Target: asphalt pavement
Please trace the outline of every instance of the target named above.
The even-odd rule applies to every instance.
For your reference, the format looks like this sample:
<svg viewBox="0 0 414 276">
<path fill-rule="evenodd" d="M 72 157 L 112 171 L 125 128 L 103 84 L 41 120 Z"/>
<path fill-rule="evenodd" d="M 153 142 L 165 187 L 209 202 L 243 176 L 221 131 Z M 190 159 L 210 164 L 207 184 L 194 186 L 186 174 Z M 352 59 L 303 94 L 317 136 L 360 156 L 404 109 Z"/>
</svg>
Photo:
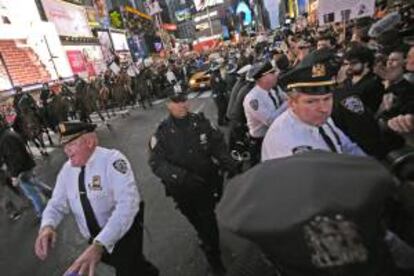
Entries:
<svg viewBox="0 0 414 276">
<path fill-rule="evenodd" d="M 161 271 L 161 275 L 168 276 L 203 276 L 207 274 L 207 264 L 197 242 L 195 231 L 187 221 L 174 207 L 173 201 L 165 196 L 164 190 L 158 178 L 153 175 L 147 163 L 148 153 L 148 142 L 157 125 L 167 114 L 164 101 L 157 101 L 153 108 L 145 110 L 139 107 L 129 110 L 129 114 L 120 113 L 109 121 L 111 128 L 106 127 L 95 115 L 94 119 L 99 125 L 97 132 L 102 146 L 117 149 L 123 152 L 132 164 L 141 194 L 146 203 L 145 218 L 144 251 L 146 255 Z M 79 232 L 72 216 L 67 216 L 58 229 L 58 241 L 47 260 L 42 262 L 35 257 L 33 248 L 38 229 L 34 221 L 34 212 L 28 208 L 20 220 L 14 222 L 10 222 L 3 211 L 0 211 L 0 275 L 9 276 L 60 276 L 86 247 L 86 243 Z M 36 172 L 41 180 L 53 187 L 58 172 L 66 159 L 61 147 L 48 147 L 49 157 L 43 158 L 33 149 L 37 159 Z M 192 110 L 205 113 L 208 118 L 216 123 L 217 119 L 215 106 L 209 92 L 191 95 Z M 225 263 L 229 264 L 236 254 L 237 249 L 244 246 L 227 233 L 222 233 L 222 239 L 226 240 L 222 247 Z M 100 263 L 96 276 L 114 275 L 114 269 Z M 58 142 L 55 135 L 54 140 Z"/>
</svg>

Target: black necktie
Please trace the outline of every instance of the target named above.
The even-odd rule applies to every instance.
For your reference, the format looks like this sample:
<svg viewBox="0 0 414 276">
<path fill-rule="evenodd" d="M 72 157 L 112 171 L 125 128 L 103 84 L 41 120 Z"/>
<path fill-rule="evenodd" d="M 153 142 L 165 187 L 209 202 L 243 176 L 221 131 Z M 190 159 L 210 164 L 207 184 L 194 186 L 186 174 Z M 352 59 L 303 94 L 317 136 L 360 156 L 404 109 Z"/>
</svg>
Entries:
<svg viewBox="0 0 414 276">
<path fill-rule="evenodd" d="M 333 142 L 329 136 L 326 133 L 322 126 L 318 128 L 320 134 L 323 139 L 332 152 L 338 152 Z"/>
<path fill-rule="evenodd" d="M 85 168 L 83 165 L 79 174 L 79 180 L 78 178 L 79 186 L 79 192 L 81 203 L 84 213 L 88 229 L 90 233 L 92 238 L 94 238 L 98 235 L 101 230 L 101 229 L 98 223 L 91 205 L 89 199 L 88 199 L 86 190 L 85 185 Z"/>
<path fill-rule="evenodd" d="M 268 91 L 268 94 L 272 101 L 276 109 L 280 108 L 279 107 L 278 103 L 276 99 L 271 92 L 272 91 Z"/>
</svg>

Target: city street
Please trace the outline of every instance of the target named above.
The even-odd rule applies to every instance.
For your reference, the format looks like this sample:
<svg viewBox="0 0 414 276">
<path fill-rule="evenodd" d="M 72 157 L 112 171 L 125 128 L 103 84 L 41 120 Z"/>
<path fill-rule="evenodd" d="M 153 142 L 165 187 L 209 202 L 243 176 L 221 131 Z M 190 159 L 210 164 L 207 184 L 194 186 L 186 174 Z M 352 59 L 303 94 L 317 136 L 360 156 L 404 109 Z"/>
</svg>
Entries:
<svg viewBox="0 0 414 276">
<path fill-rule="evenodd" d="M 132 109 L 129 116 L 123 118 L 119 115 L 110 121 L 112 128 L 108 129 L 105 125 L 101 125 L 97 130 L 102 146 L 117 148 L 126 154 L 133 166 L 140 191 L 146 203 L 145 218 L 145 237 L 144 250 L 148 258 L 156 264 L 161 270 L 161 275 L 170 276 L 177 275 L 184 276 L 205 275 L 207 271 L 207 265 L 198 245 L 195 233 L 188 222 L 174 208 L 172 200 L 165 197 L 164 190 L 161 183 L 152 173 L 147 163 L 147 149 L 148 141 L 157 124 L 167 115 L 164 102 L 160 102 L 148 111 L 140 108 Z M 72 217 L 68 216 L 61 225 L 58 231 L 58 240 L 57 244 L 46 261 L 42 262 L 36 259 L 33 248 L 38 229 L 34 222 L 34 212 L 30 209 L 24 213 L 22 218 L 15 222 L 8 221 L 4 213 L 0 213 L 0 261 L 1 275 L 14 276 L 30 275 L 37 276 L 55 276 L 61 275 L 87 245 L 80 235 Z M 52 149 L 49 157 L 44 159 L 38 158 L 37 172 L 41 180 L 49 184 L 53 185 L 58 172 L 65 159 L 64 152 L 60 148 Z M 206 116 L 216 122 L 216 114 L 214 104 L 208 93 L 204 93 L 198 98 L 191 100 L 192 110 L 205 112 Z M 112 269 L 100 264 L 97 275 L 114 275 Z M 223 248 L 227 264 L 231 256 L 229 249 Z"/>
</svg>

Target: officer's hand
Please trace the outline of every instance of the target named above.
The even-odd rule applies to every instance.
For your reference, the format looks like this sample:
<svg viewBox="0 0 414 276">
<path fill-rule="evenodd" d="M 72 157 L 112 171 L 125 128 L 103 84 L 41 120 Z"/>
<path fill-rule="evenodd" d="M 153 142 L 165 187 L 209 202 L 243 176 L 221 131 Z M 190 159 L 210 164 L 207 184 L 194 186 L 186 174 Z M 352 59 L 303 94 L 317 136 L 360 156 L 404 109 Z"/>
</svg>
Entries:
<svg viewBox="0 0 414 276">
<path fill-rule="evenodd" d="M 396 132 L 401 134 L 410 133 L 414 132 L 414 115 L 412 114 L 408 114 L 406 115 L 400 115 L 389 120 L 387 123 L 390 128 Z"/>
<path fill-rule="evenodd" d="M 83 275 L 94 276 L 95 272 L 96 265 L 100 262 L 104 249 L 101 245 L 93 244 L 86 249 L 68 269 L 63 275 L 71 275 L 75 273 L 78 275 Z"/>
<path fill-rule="evenodd" d="M 40 230 L 37 238 L 35 244 L 35 252 L 38 258 L 42 259 L 40 260 L 44 260 L 46 259 L 48 255 L 49 247 L 53 248 L 55 244 L 57 236 L 56 232 L 53 228 L 49 226 L 45 226 Z"/>
</svg>

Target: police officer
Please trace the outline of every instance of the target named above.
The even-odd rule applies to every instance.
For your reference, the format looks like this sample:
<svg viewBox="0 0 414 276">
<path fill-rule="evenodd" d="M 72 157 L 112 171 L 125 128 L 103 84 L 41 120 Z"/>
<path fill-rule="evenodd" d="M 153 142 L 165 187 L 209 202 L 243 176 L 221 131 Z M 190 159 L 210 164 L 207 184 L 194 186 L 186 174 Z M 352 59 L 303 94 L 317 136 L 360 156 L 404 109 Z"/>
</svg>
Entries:
<svg viewBox="0 0 414 276">
<path fill-rule="evenodd" d="M 87 122 L 91 123 L 92 121 L 89 115 L 90 111 L 87 94 L 87 82 L 81 78 L 78 74 L 74 74 L 74 83 L 75 93 L 76 105 L 79 110 L 80 114 L 80 120 L 83 122 Z"/>
<path fill-rule="evenodd" d="M 201 114 L 195 114 L 188 111 L 188 102 L 185 94 L 172 95 L 167 106 L 170 114 L 158 127 L 150 142 L 150 154 L 149 163 L 153 171 L 163 182 L 167 195 L 172 197 L 181 213 L 186 217 L 196 230 L 201 243 L 201 247 L 205 254 L 213 275 L 223 275 L 225 271 L 221 258 L 219 243 L 219 233 L 214 210 L 222 192 L 223 177 L 222 170 L 226 170 L 233 173 L 236 168 L 234 162 L 228 154 L 226 145 L 221 132 L 212 126 L 208 119 Z M 213 158 L 219 163 L 213 162 Z"/>
<path fill-rule="evenodd" d="M 56 240 L 57 234 L 56 230 L 65 215 L 71 210 L 82 234 L 91 243 L 68 269 L 65 273 L 77 273 L 77 275 L 94 275 L 96 265 L 101 261 L 115 268 L 117 276 L 141 275 L 158 275 L 157 269 L 146 260 L 142 252 L 142 208 L 141 199 L 130 164 L 124 155 L 117 150 L 99 147 L 97 137 L 94 131 L 96 125 L 82 122 L 67 122 L 59 124 L 59 130 L 64 150 L 69 159 L 63 166 L 59 173 L 52 197 L 43 213 L 40 230 L 35 245 L 35 253 L 42 260 L 46 259 Z"/>
<path fill-rule="evenodd" d="M 235 150 L 239 154 L 246 150 L 248 143 L 245 142 L 246 134 L 248 132 L 246 124 L 246 119 L 244 114 L 243 103 L 244 98 L 247 94 L 254 86 L 254 82 L 247 78 L 247 72 L 251 69 L 251 65 L 246 65 L 240 69 L 237 73 L 237 80 L 231 92 L 229 102 L 227 109 L 226 115 L 229 120 L 229 148 L 231 153 Z"/>
<path fill-rule="evenodd" d="M 36 102 L 31 94 L 27 92 L 23 92 L 23 91 L 22 87 L 18 86 L 16 87 L 15 88 L 16 94 L 14 95 L 13 102 L 13 106 L 17 114 L 20 115 L 21 113 L 21 104 L 25 104 L 32 109 L 33 109 L 33 111 L 37 113 L 38 106 L 37 106 Z"/>
<path fill-rule="evenodd" d="M 232 60 L 230 60 L 227 65 L 226 68 L 226 75 L 225 80 L 227 93 L 229 96 L 231 92 L 237 81 L 238 77 L 237 73 L 237 69 L 238 69 L 236 61 Z"/>
<path fill-rule="evenodd" d="M 333 152 L 353 154 L 358 155 L 364 155 L 364 152 L 354 143 L 339 129 L 334 124 L 330 116 L 331 116 L 333 105 L 333 86 L 336 83 L 334 79 L 337 71 L 337 66 L 334 61 L 335 57 L 326 49 L 321 49 L 313 52 L 300 64 L 290 72 L 291 77 L 291 81 L 288 86 L 289 108 L 273 122 L 264 139 L 262 147 L 262 161 L 270 159 L 283 157 L 309 150 L 316 149 L 328 150 Z"/>
<path fill-rule="evenodd" d="M 209 70 L 211 75 L 210 83 L 215 104 L 216 104 L 218 112 L 218 125 L 223 126 L 227 124 L 226 113 L 228 103 L 227 90 L 226 82 L 223 79 L 221 75 L 220 68 L 221 67 L 220 63 L 213 61 L 211 65 Z"/>
<path fill-rule="evenodd" d="M 279 89 L 275 90 L 272 88 L 276 86 L 278 78 L 278 74 L 270 62 L 265 62 L 254 65 L 252 76 L 256 83 L 255 87 L 247 94 L 243 102 L 243 105 L 249 131 L 251 146 L 251 156 L 252 166 L 260 162 L 260 152 L 263 139 L 269 127 L 272 123 L 287 107 L 285 94 Z"/>
</svg>

